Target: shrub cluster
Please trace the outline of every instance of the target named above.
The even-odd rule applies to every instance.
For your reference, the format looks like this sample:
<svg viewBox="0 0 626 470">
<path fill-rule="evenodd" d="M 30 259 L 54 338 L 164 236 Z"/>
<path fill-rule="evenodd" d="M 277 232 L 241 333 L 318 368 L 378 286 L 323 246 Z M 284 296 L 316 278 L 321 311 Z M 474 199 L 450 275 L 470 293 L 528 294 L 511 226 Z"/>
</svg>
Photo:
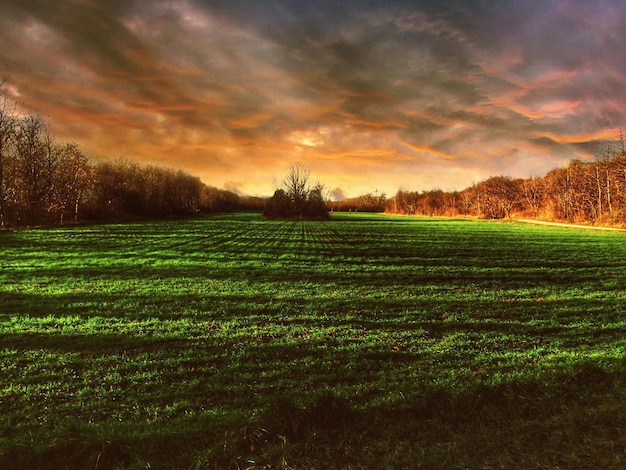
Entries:
<svg viewBox="0 0 626 470">
<path fill-rule="evenodd" d="M 300 164 L 294 164 L 290 169 L 288 174 L 283 181 L 283 188 L 277 189 L 272 197 L 267 200 L 264 209 L 264 217 L 271 219 L 304 220 L 321 220 L 329 218 L 328 210 L 324 200 L 324 186 L 319 182 L 313 185 L 309 183 L 310 175 L 310 171 L 306 169 Z"/>
</svg>

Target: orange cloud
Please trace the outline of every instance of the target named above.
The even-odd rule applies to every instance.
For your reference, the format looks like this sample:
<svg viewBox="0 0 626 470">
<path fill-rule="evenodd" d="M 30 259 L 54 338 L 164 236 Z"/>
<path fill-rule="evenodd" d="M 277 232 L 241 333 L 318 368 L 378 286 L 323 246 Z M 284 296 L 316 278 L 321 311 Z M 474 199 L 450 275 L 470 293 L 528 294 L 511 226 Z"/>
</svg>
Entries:
<svg viewBox="0 0 626 470">
<path fill-rule="evenodd" d="M 120 154 L 145 162 L 171 165 L 201 176 L 206 183 L 256 194 L 271 194 L 274 180 L 294 161 L 303 161 L 332 186 L 351 196 L 376 187 L 391 194 L 399 187 L 461 189 L 490 174 L 536 175 L 572 158 L 592 157 L 588 150 L 595 141 L 615 137 L 624 120 L 626 63 L 619 41 L 626 26 L 626 5 L 611 3 L 597 9 L 575 4 L 539 4 L 509 0 L 475 5 L 389 1 L 384 6 L 352 0 L 337 3 L 277 1 L 265 3 L 218 0 L 203 3 L 190 1 L 112 2 L 59 0 L 52 6 L 42 2 L 11 2 L 4 6 L 0 24 L 0 63 L 6 63 L 12 78 L 10 93 L 24 109 L 33 109 L 49 118 L 58 138 L 77 141 L 95 157 L 110 158 Z"/>
</svg>

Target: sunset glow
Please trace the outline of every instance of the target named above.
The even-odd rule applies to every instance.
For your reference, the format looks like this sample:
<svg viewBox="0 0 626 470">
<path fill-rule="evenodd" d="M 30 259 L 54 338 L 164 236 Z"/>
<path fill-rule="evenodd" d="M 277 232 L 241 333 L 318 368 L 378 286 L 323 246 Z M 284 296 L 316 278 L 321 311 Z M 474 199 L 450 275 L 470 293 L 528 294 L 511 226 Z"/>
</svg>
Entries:
<svg viewBox="0 0 626 470">
<path fill-rule="evenodd" d="M 301 162 L 331 190 L 349 197 L 376 190 L 392 196 L 399 188 L 459 190 L 488 177 L 501 174 L 517 177 L 540 176 L 574 158 L 594 159 L 601 140 L 617 137 L 626 120 L 626 50 L 621 43 L 626 26 L 626 3 L 614 1 L 380 2 L 198 0 L 132 1 L 64 0 L 56 2 L 0 0 L 0 69 L 10 74 L 9 93 L 23 110 L 34 110 L 50 121 L 55 137 L 77 142 L 92 159 L 128 158 L 145 163 L 173 166 L 200 177 L 206 184 L 252 195 L 268 196 L 293 162 Z"/>
</svg>

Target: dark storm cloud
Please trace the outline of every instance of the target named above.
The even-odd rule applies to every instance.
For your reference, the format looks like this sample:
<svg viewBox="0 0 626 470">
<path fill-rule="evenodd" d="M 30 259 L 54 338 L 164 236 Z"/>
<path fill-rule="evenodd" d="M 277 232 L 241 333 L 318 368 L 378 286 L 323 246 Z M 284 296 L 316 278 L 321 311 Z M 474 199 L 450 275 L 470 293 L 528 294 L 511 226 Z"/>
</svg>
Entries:
<svg viewBox="0 0 626 470">
<path fill-rule="evenodd" d="M 186 169 L 219 176 L 233 184 L 268 177 L 269 168 L 279 168 L 298 158 L 327 172 L 330 184 L 346 188 L 365 188 L 373 175 L 386 178 L 387 193 L 395 186 L 413 187 L 432 184 L 435 174 L 443 187 L 461 187 L 494 173 L 537 174 L 571 158 L 591 158 L 588 144 L 612 135 L 623 124 L 626 101 L 626 50 L 620 46 L 626 25 L 626 3 L 615 1 L 373 1 L 219 0 L 123 1 L 67 0 L 57 2 L 1 0 L 0 39 L 5 46 L 0 57 L 14 76 L 12 92 L 15 99 L 50 115 L 59 128 L 104 152 L 120 147 L 142 158 L 184 165 Z"/>
</svg>

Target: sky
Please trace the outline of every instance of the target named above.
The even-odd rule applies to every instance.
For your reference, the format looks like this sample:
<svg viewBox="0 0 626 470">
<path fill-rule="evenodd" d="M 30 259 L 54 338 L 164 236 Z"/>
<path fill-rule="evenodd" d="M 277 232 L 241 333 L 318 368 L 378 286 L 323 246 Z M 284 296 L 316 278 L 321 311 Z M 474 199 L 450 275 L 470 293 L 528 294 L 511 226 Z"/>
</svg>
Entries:
<svg viewBox="0 0 626 470">
<path fill-rule="evenodd" d="M 248 195 L 270 196 L 296 161 L 310 170 L 312 178 L 324 184 L 336 199 L 377 191 L 392 196 L 399 189 L 418 191 L 434 189 L 461 190 L 492 176 L 539 177 L 573 159 L 593 160 L 604 138 L 617 138 L 626 121 L 626 1 L 475 0 L 401 1 L 331 0 L 0 0 L 0 68 L 11 76 L 5 88 L 22 109 L 38 113 L 48 119 L 55 138 L 75 142 L 94 160 L 122 157 L 143 163 L 174 167 L 200 177 L 206 184 Z"/>
</svg>

